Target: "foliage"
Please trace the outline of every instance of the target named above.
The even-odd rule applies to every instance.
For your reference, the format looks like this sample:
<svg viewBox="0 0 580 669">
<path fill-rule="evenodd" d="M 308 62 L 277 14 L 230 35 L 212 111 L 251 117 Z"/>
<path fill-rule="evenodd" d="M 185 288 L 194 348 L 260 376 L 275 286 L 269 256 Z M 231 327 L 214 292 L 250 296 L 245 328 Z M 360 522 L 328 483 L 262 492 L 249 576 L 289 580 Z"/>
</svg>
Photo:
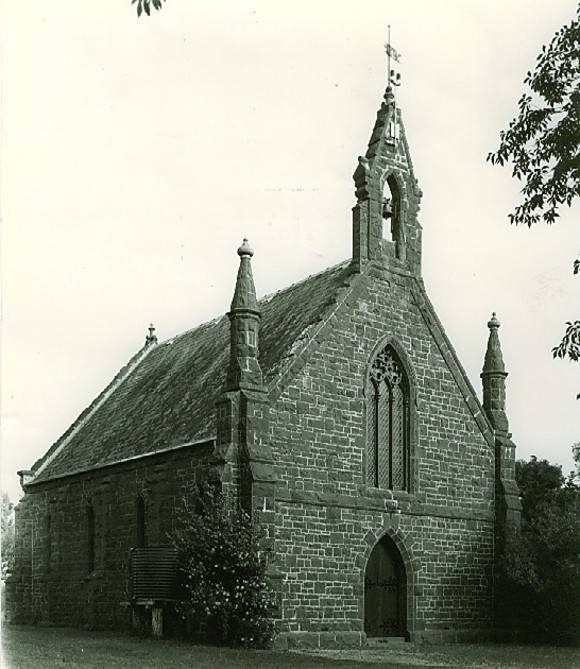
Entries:
<svg viewBox="0 0 580 669">
<path fill-rule="evenodd" d="M 529 461 L 520 460 L 516 462 L 515 469 L 516 478 L 522 499 L 522 513 L 524 520 L 530 523 L 537 513 L 537 507 L 553 497 L 562 486 L 564 482 L 561 466 L 550 464 L 546 459 L 538 460 L 536 456 L 532 455 Z"/>
<path fill-rule="evenodd" d="M 530 91 L 522 95 L 518 103 L 518 115 L 510 121 L 508 129 L 500 132 L 500 145 L 496 152 L 488 153 L 487 160 L 494 164 L 503 165 L 511 160 L 513 177 L 525 181 L 522 191 L 523 201 L 508 215 L 511 223 L 530 226 L 542 219 L 550 225 L 559 216 L 558 208 L 565 204 L 569 206 L 580 194 L 580 3 L 575 18 L 556 33 L 548 46 L 543 46 L 537 60 L 534 72 L 528 71 L 524 80 Z M 577 361 L 580 357 L 580 320 L 567 322 L 567 328 L 561 343 L 552 349 L 553 356 Z M 573 261 L 574 275 L 580 272 L 580 257 Z"/>
<path fill-rule="evenodd" d="M 266 648 L 273 638 L 273 623 L 268 619 L 271 597 L 266 580 L 267 556 L 261 549 L 261 533 L 256 525 L 243 510 L 230 508 L 222 493 L 215 486 L 200 486 L 195 510 L 188 499 L 183 501 L 183 511 L 180 515 L 181 524 L 174 533 L 173 540 L 179 551 L 184 591 L 183 600 L 178 606 L 178 613 L 204 630 L 206 641 L 222 645 Z"/>
<path fill-rule="evenodd" d="M 574 361 L 578 361 L 580 358 L 580 320 L 566 323 L 566 331 L 560 344 L 552 349 L 553 355 L 554 357 L 563 358 L 568 357 Z"/>
<path fill-rule="evenodd" d="M 137 14 L 139 18 L 143 11 L 149 16 L 151 11 L 151 6 L 156 10 L 160 10 L 162 7 L 162 3 L 166 0 L 132 0 L 131 4 L 137 3 Z"/>
<path fill-rule="evenodd" d="M 580 319 L 575 321 L 566 323 L 566 331 L 559 345 L 553 348 L 552 351 L 554 358 L 564 358 L 568 357 L 571 361 L 576 361 L 580 360 Z M 573 272 L 575 275 L 580 273 L 580 259 L 576 259 L 573 264 Z M 578 394 L 576 399 L 580 399 L 580 394 Z M 578 132 L 580 136 L 580 125 Z"/>
<path fill-rule="evenodd" d="M 519 624 L 530 637 L 539 641 L 562 643 L 580 643 L 580 633 L 578 627 L 578 613 L 580 609 L 580 488 L 577 475 L 573 473 L 565 480 L 560 467 L 532 456 L 529 462 L 521 461 L 516 462 L 516 478 L 522 494 L 522 524 L 521 535 L 509 537 L 500 560 L 499 582 L 504 602 L 519 613 Z"/>
<path fill-rule="evenodd" d="M 14 560 L 14 541 L 15 537 L 14 518 L 14 505 L 5 491 L 1 492 L 1 575 L 3 579 L 12 571 Z"/>
<path fill-rule="evenodd" d="M 573 199 L 580 194 L 580 155 L 578 141 L 578 129 L 580 125 L 580 4 L 575 18 L 557 32 L 548 46 L 544 45 L 538 57 L 534 72 L 528 71 L 524 81 L 532 94 L 523 94 L 518 103 L 519 111 L 518 116 L 510 122 L 508 130 L 500 132 L 500 145 L 497 151 L 488 155 L 488 161 L 502 165 L 509 160 L 513 165 L 512 175 L 520 180 L 525 179 L 523 190 L 524 200 L 509 216 L 512 223 L 531 226 L 542 218 L 547 223 L 553 223 L 558 215 L 558 207 L 563 204 L 571 205 Z"/>
</svg>

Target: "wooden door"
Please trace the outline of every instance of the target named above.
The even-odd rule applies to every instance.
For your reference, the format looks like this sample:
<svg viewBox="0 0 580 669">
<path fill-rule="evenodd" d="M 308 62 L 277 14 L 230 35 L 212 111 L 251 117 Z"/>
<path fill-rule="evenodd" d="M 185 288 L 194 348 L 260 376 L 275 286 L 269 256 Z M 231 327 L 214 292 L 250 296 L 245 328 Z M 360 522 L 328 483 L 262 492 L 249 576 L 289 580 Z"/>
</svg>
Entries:
<svg viewBox="0 0 580 669">
<path fill-rule="evenodd" d="M 365 631 L 369 637 L 406 636 L 405 613 L 405 583 L 404 568 L 396 547 L 386 537 L 375 546 L 368 561 L 365 576 Z"/>
</svg>

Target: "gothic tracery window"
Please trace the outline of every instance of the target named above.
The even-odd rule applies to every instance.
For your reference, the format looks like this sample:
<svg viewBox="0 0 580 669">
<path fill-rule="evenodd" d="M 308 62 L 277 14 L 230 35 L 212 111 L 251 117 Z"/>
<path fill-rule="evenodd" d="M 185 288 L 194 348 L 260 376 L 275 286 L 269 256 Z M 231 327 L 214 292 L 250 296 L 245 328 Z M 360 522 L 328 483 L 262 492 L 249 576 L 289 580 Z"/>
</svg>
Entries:
<svg viewBox="0 0 580 669">
<path fill-rule="evenodd" d="M 373 486 L 395 490 L 410 490 L 410 418 L 409 383 L 403 367 L 391 346 L 386 346 L 376 357 L 371 368 L 367 385 L 367 469 L 366 473 L 367 483 Z"/>
</svg>

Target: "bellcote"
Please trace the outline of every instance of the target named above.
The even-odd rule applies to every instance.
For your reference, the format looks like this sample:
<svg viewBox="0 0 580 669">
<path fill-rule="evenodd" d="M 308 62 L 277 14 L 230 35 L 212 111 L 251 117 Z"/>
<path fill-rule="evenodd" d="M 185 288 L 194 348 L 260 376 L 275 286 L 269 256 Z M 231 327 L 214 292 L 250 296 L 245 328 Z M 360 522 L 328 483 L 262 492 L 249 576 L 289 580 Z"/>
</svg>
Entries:
<svg viewBox="0 0 580 669">
<path fill-rule="evenodd" d="M 357 202 L 353 210 L 353 266 L 358 271 L 364 271 L 366 265 L 373 261 L 387 267 L 395 267 L 418 276 L 421 272 L 421 227 L 417 219 L 422 193 L 415 178 L 401 112 L 397 105 L 393 88 L 390 83 L 385 92 L 369 142 L 366 154 L 358 157 L 358 165 L 353 175 Z"/>
</svg>

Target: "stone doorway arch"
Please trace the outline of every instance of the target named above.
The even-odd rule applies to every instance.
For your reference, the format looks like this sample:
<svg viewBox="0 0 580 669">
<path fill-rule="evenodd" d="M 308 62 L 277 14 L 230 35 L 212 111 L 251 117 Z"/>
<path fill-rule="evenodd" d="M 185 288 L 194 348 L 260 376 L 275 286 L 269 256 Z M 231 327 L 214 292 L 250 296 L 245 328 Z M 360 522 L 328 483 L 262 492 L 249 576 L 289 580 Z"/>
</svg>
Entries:
<svg viewBox="0 0 580 669">
<path fill-rule="evenodd" d="M 370 554 L 365 568 L 364 589 L 364 626 L 367 637 L 407 637 L 407 576 L 403 559 L 396 545 L 388 535 L 384 535 L 375 545 Z"/>
</svg>

